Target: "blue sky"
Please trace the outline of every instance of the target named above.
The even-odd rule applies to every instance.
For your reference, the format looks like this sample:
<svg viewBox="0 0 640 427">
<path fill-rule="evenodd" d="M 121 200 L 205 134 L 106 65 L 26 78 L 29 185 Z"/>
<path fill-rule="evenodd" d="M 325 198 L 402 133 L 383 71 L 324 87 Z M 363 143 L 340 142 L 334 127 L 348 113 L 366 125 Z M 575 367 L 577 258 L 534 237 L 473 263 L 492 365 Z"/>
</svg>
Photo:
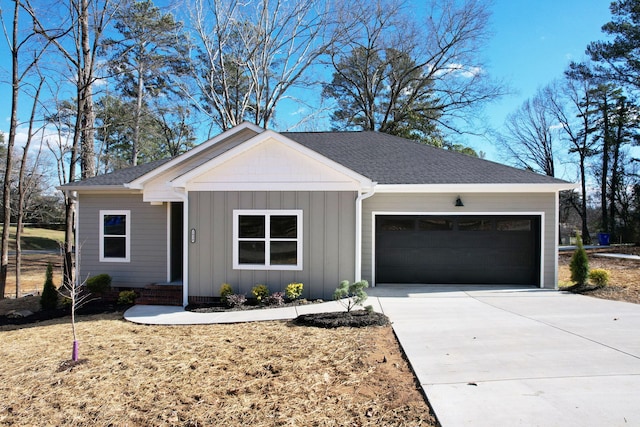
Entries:
<svg viewBox="0 0 640 427">
<path fill-rule="evenodd" d="M 562 77 L 563 72 L 572 60 L 579 61 L 585 59 L 585 49 L 589 42 L 605 39 L 600 27 L 611 19 L 609 8 L 610 0 L 539 0 L 535 1 L 519 0 L 494 0 L 492 23 L 493 35 L 486 51 L 488 73 L 496 78 L 503 79 L 513 90 L 515 94 L 503 98 L 486 109 L 487 116 L 494 127 L 500 127 L 508 114 L 516 109 L 527 99 L 533 96 L 538 88 L 545 86 L 553 80 Z M 488 142 L 474 139 L 468 142 L 476 149 L 486 151 L 489 159 L 499 160 L 495 150 Z"/>
<path fill-rule="evenodd" d="M 610 20 L 609 0 L 494 0 L 492 7 L 491 29 L 493 34 L 485 51 L 487 70 L 493 77 L 503 80 L 513 89 L 513 95 L 507 96 L 487 107 L 485 111 L 491 125 L 497 129 L 501 126 L 506 116 L 517 108 L 527 99 L 534 95 L 537 89 L 560 77 L 571 60 L 581 60 L 585 57 L 584 53 L 587 43 L 604 38 L 600 27 Z M 9 127 L 10 101 L 10 86 L 4 80 L 0 85 L 0 131 L 7 132 Z M 502 161 L 491 142 L 478 138 L 467 138 L 465 142 L 474 148 L 485 152 L 488 159 Z M 5 71 L 11 62 L 6 48 L 6 44 L 3 39 L 0 48 L 0 66 Z M 6 13 L 11 10 L 12 2 L 1 0 Z"/>
</svg>

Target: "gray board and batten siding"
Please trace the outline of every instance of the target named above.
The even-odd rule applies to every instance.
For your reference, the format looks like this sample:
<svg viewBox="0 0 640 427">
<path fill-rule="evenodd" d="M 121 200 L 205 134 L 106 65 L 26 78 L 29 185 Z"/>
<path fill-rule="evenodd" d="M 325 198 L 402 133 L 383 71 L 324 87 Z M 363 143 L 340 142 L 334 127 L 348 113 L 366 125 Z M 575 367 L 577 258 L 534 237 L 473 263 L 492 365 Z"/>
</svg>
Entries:
<svg viewBox="0 0 640 427">
<path fill-rule="evenodd" d="M 304 284 L 304 298 L 315 298 L 331 299 L 334 291 L 341 280 L 355 280 L 355 192 L 287 191 L 263 192 L 259 191 L 227 192 L 189 192 L 189 228 L 195 230 L 195 242 L 188 243 L 189 259 L 189 297 L 207 297 L 219 295 L 220 284 L 227 283 L 232 285 L 235 292 L 250 295 L 251 288 L 257 284 L 266 284 L 272 292 L 283 291 L 288 283 L 299 282 Z M 233 212 L 238 209 L 275 210 L 302 210 L 303 220 L 303 261 L 302 270 L 296 271 L 262 270 L 237 270 L 233 268 Z"/>
<path fill-rule="evenodd" d="M 504 193 L 472 193 L 460 195 L 464 203 L 463 207 L 454 207 L 458 194 L 440 193 L 423 194 L 391 193 L 378 193 L 363 201 L 362 271 L 362 278 L 371 282 L 375 280 L 375 260 L 373 255 L 375 234 L 374 214 L 379 215 L 387 214 L 394 215 L 404 214 L 427 215 L 433 214 L 466 215 L 480 214 L 492 216 L 527 214 L 543 215 L 540 223 L 542 228 L 541 235 L 542 246 L 541 250 L 542 258 L 541 262 L 544 273 L 542 279 L 542 288 L 555 288 L 556 255 L 555 244 L 557 231 L 555 227 L 556 221 L 556 208 L 555 195 L 551 193 L 527 193 L 517 194 L 509 193 L 507 198 Z"/>
<path fill-rule="evenodd" d="M 77 242 L 79 253 L 79 278 L 83 280 L 90 276 L 106 273 L 112 277 L 112 287 L 143 287 L 152 283 L 165 283 L 167 279 L 167 205 L 152 205 L 143 201 L 141 194 L 105 193 L 80 193 L 78 207 Z M 100 210 L 130 210 L 130 262 L 100 262 L 99 246 L 100 214 Z"/>
</svg>

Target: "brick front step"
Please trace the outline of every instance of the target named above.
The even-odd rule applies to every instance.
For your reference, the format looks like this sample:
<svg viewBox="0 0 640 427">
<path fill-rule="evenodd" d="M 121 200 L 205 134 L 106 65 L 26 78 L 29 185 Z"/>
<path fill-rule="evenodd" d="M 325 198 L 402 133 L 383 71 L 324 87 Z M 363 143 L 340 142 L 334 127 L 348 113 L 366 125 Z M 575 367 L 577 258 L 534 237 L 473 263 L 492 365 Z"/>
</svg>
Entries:
<svg viewBox="0 0 640 427">
<path fill-rule="evenodd" d="M 171 305 L 180 306 L 182 305 L 183 291 L 183 287 L 180 285 L 160 285 L 154 284 L 145 286 L 145 288 L 141 290 L 140 295 L 136 300 L 136 304 L 147 305 Z"/>
</svg>

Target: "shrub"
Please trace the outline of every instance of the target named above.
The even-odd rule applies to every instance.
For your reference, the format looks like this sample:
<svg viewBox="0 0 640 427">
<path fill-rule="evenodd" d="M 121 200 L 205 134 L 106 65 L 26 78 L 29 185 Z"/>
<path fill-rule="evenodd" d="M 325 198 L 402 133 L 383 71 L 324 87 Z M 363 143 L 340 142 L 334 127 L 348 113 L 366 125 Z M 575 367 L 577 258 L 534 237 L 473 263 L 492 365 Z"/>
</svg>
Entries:
<svg viewBox="0 0 640 427">
<path fill-rule="evenodd" d="M 259 285 L 254 286 L 251 291 L 254 296 L 258 302 L 262 303 L 263 302 L 268 298 L 269 294 L 269 290 L 267 286 L 262 284 L 257 284 Z"/>
<path fill-rule="evenodd" d="M 234 294 L 233 289 L 231 285 L 227 283 L 223 283 L 220 288 L 220 296 L 223 301 L 226 300 L 229 295 L 233 295 Z"/>
<path fill-rule="evenodd" d="M 572 257 L 570 262 L 571 280 L 578 285 L 584 285 L 587 280 L 589 272 L 589 267 L 587 255 L 584 249 L 581 237 L 577 235 L 577 246 L 575 251 Z"/>
<path fill-rule="evenodd" d="M 242 307 L 246 302 L 246 296 L 243 294 L 231 294 L 233 295 L 228 295 L 226 299 L 226 303 L 231 307 Z"/>
<path fill-rule="evenodd" d="M 290 283 L 285 289 L 285 294 L 286 298 L 290 300 L 294 300 L 298 298 L 302 295 L 303 289 L 303 284 L 301 283 Z"/>
<path fill-rule="evenodd" d="M 334 293 L 333 298 L 341 304 L 350 312 L 356 305 L 362 305 L 368 296 L 364 290 L 364 288 L 368 287 L 368 282 L 364 280 L 350 284 L 348 280 L 343 280 Z M 346 301 L 342 300 L 346 298 Z"/>
<path fill-rule="evenodd" d="M 88 278 L 86 282 L 86 286 L 90 293 L 95 294 L 102 294 L 108 291 L 111 287 L 111 283 L 112 279 L 108 274 L 100 274 L 93 277 Z"/>
<path fill-rule="evenodd" d="M 53 282 L 53 267 L 51 263 L 48 262 L 45 275 L 45 281 L 42 294 L 40 300 L 40 305 L 43 310 L 49 310 L 57 308 L 58 302 L 58 293 L 56 288 Z"/>
<path fill-rule="evenodd" d="M 135 303 L 136 296 L 135 291 L 131 290 L 120 291 L 119 294 L 117 303 L 123 305 L 130 305 Z"/>
<path fill-rule="evenodd" d="M 592 269 L 588 275 L 589 281 L 593 284 L 597 286 L 604 286 L 608 285 L 610 277 L 609 271 L 604 269 Z"/>
<path fill-rule="evenodd" d="M 276 292 L 272 294 L 267 298 L 266 303 L 268 305 L 274 305 L 279 306 L 284 304 L 284 293 L 282 292 Z"/>
</svg>

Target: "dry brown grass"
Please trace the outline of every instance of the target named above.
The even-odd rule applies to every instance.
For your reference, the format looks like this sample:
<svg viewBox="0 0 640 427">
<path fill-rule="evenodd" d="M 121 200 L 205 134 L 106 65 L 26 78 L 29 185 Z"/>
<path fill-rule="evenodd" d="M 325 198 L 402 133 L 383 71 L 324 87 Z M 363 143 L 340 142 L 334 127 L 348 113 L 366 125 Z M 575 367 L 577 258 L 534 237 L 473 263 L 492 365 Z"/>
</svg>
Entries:
<svg viewBox="0 0 640 427">
<path fill-rule="evenodd" d="M 592 291 L 588 292 L 587 295 L 601 298 L 624 301 L 640 304 L 640 261 L 636 260 L 620 259 L 600 257 L 596 256 L 594 251 L 588 251 L 589 265 L 590 269 L 601 268 L 610 271 L 610 282 L 608 286 Z M 559 257 L 559 286 L 571 286 L 569 263 L 573 253 L 570 252 L 566 253 L 561 253 Z M 616 248 L 609 251 L 619 253 L 640 254 L 640 248 Z"/>
<path fill-rule="evenodd" d="M 39 295 L 44 285 L 46 268 L 49 261 L 53 264 L 54 278 L 54 283 L 59 286 L 62 275 L 61 271 L 62 261 L 61 255 L 57 254 L 22 254 L 21 295 L 30 294 Z M 7 284 L 5 290 L 5 297 L 10 298 L 15 298 L 15 257 L 10 254 L 8 267 Z"/>
<path fill-rule="evenodd" d="M 2 369 L 0 373 L 0 425 L 57 425 L 187 426 L 206 425 L 237 426 L 433 426 L 435 422 L 403 357 L 390 327 L 342 328 L 331 330 L 294 326 L 287 322 L 267 322 L 227 325 L 179 326 L 142 326 L 120 320 L 121 314 L 81 317 L 79 324 L 80 356 L 85 362 L 74 366 L 67 363 L 72 349 L 68 319 L 44 322 L 26 328 L 0 327 Z"/>
</svg>

